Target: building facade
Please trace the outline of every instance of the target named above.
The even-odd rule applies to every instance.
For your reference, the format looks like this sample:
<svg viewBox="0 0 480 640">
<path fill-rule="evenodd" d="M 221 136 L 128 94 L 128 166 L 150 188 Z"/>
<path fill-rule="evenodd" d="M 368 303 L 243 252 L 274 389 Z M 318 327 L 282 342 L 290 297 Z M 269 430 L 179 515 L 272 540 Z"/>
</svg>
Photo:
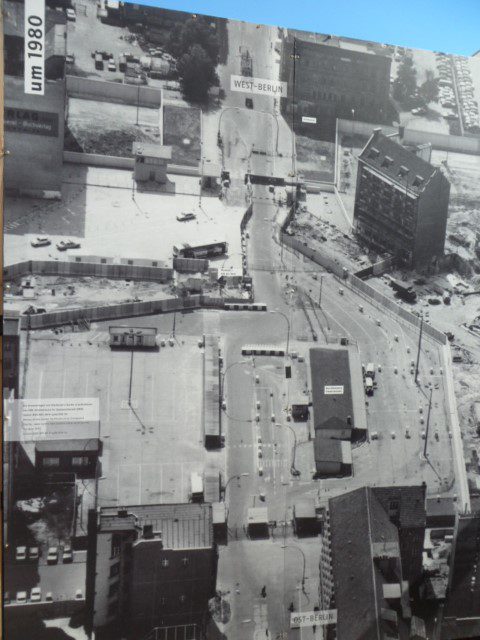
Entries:
<svg viewBox="0 0 480 640">
<path fill-rule="evenodd" d="M 90 555 L 87 598 L 93 608 L 92 625 L 97 638 L 110 637 L 112 631 L 120 629 L 129 638 L 142 638 L 154 628 L 192 624 L 202 625 L 208 610 L 208 601 L 215 593 L 217 553 L 213 537 L 212 508 L 210 504 L 137 505 L 117 508 L 101 508 L 97 518 L 91 518 L 89 536 L 92 543 L 89 549 Z"/>
<path fill-rule="evenodd" d="M 24 3 L 6 0 L 3 5 L 4 21 L 5 74 L 4 79 L 4 122 L 6 155 L 4 166 L 4 184 L 7 192 L 29 195 L 37 197 L 60 198 L 61 193 L 66 107 L 65 59 L 66 55 L 66 18 L 62 12 L 46 8 L 45 59 L 45 82 L 44 95 L 31 95 L 24 92 Z"/>
<path fill-rule="evenodd" d="M 454 533 L 454 540 L 450 560 L 449 580 L 442 621 L 441 640 L 477 639 L 480 635 L 480 514 L 478 513 L 462 514 L 457 516 Z"/>
<path fill-rule="evenodd" d="M 425 486 L 385 487 L 376 488 L 364 487 L 330 499 L 321 540 L 319 596 L 321 610 L 337 609 L 338 617 L 337 623 L 326 628 L 327 638 L 381 640 L 408 637 L 412 618 L 409 592 L 421 568 L 423 537 L 411 536 L 411 530 L 425 531 Z M 414 550 L 406 548 L 407 539 Z"/>
<path fill-rule="evenodd" d="M 328 140 L 335 140 L 336 118 L 353 119 L 376 123 L 384 123 L 388 120 L 391 108 L 389 98 L 390 72 L 391 61 L 389 57 L 375 54 L 371 52 L 355 50 L 347 44 L 328 39 L 322 44 L 301 39 L 291 34 L 283 42 L 281 66 L 281 79 L 288 83 L 288 95 L 286 100 L 282 100 L 284 113 L 288 122 L 292 122 L 295 132 Z"/>
<path fill-rule="evenodd" d="M 358 240 L 379 253 L 390 253 L 403 266 L 424 268 L 435 267 L 444 252 L 450 189 L 450 183 L 440 169 L 428 163 L 418 155 L 406 149 L 391 137 L 383 135 L 380 129 L 376 129 L 359 156 L 354 211 L 354 227 Z"/>
</svg>

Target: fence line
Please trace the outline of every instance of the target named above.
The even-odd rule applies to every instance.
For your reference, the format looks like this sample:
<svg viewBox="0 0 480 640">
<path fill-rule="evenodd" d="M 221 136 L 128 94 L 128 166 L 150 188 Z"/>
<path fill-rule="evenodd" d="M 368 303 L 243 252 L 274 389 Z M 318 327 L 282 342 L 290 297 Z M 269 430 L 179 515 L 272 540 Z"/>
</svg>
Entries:
<svg viewBox="0 0 480 640">
<path fill-rule="evenodd" d="M 208 297 L 199 294 L 183 298 L 174 298 L 110 305 L 86 307 L 60 310 L 39 314 L 25 315 L 21 317 L 21 329 L 41 329 L 73 324 L 80 322 L 85 323 L 99 321 L 114 320 L 123 318 L 149 315 L 202 308 L 224 308 L 226 302 L 221 298 Z"/>
<path fill-rule="evenodd" d="M 173 268 L 122 264 L 109 264 L 89 262 L 58 261 L 52 260 L 30 260 L 6 266 L 3 270 L 3 276 L 6 281 L 27 275 L 68 276 L 89 277 L 87 276 L 115 279 L 126 279 L 142 281 L 168 282 L 173 279 Z"/>
</svg>

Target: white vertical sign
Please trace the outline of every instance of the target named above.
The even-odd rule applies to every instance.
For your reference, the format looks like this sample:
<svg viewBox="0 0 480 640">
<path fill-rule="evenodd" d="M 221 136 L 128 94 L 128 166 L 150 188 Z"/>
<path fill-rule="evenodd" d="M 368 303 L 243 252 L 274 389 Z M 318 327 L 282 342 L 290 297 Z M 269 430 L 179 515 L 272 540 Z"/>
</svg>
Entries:
<svg viewBox="0 0 480 640">
<path fill-rule="evenodd" d="M 35 95 L 44 95 L 45 77 L 45 0 L 25 0 L 24 51 L 24 81 L 25 93 Z"/>
</svg>

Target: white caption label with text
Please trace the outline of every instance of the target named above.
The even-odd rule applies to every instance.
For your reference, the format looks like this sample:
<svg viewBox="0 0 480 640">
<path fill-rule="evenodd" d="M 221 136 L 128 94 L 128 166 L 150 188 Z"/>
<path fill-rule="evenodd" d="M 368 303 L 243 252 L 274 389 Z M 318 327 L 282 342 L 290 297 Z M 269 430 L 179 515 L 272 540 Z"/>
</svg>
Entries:
<svg viewBox="0 0 480 640">
<path fill-rule="evenodd" d="M 25 0 L 25 10 L 24 43 L 25 47 L 24 56 L 25 60 L 24 67 L 24 86 L 25 93 L 35 95 L 44 95 L 45 79 L 45 0 Z"/>
<path fill-rule="evenodd" d="M 231 75 L 231 90 L 240 92 L 277 97 L 287 97 L 287 82 L 244 76 Z"/>
<path fill-rule="evenodd" d="M 335 624 L 337 621 L 337 610 L 324 610 L 322 611 L 317 611 L 298 613 L 292 613 L 290 622 L 291 628 L 321 626 L 331 624 Z"/>
<path fill-rule="evenodd" d="M 324 394 L 327 395 L 343 395 L 344 391 L 344 386 L 342 385 L 326 385 L 324 388 Z"/>
</svg>

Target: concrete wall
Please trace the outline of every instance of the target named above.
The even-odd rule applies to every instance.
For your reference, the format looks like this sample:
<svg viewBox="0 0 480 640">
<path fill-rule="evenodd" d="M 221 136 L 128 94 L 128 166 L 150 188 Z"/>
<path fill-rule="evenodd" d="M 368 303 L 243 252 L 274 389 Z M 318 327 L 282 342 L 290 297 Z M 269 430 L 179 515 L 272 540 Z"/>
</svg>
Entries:
<svg viewBox="0 0 480 640">
<path fill-rule="evenodd" d="M 409 144 L 419 144 L 430 143 L 434 149 L 439 149 L 443 150 L 469 154 L 480 154 L 480 138 L 476 137 L 460 136 L 414 130 L 406 128 L 403 137 L 403 142 Z"/>
<path fill-rule="evenodd" d="M 164 267 L 149 267 L 138 265 L 108 264 L 64 261 L 49 261 L 33 260 L 6 266 L 3 271 L 3 278 L 8 281 L 26 275 L 42 275 L 72 277 L 99 277 L 115 279 L 129 279 L 143 281 L 166 282 L 173 278 L 173 269 Z"/>
<path fill-rule="evenodd" d="M 118 102 L 146 107 L 159 108 L 162 102 L 162 93 L 161 89 L 145 86 L 137 86 L 126 84 L 67 75 L 66 80 L 66 88 L 68 97 L 73 97 L 89 99 L 112 102 Z"/>
<path fill-rule="evenodd" d="M 7 190 L 18 190 L 22 193 L 41 196 L 43 191 L 60 196 L 62 175 L 65 116 L 65 84 L 63 80 L 45 82 L 45 96 L 25 94 L 23 78 L 4 76 L 5 104 L 5 148 L 9 153 L 4 159 L 4 183 Z M 25 128 L 29 125 L 25 118 L 30 111 L 31 117 L 48 118 L 51 123 L 51 130 L 46 125 L 43 130 L 40 123 L 37 129 L 40 133 L 26 133 Z"/>
<path fill-rule="evenodd" d="M 39 329 L 69 325 L 79 321 L 86 322 L 113 320 L 124 318 L 166 313 L 188 309 L 211 308 L 224 308 L 225 302 L 220 298 L 211 298 L 201 295 L 193 295 L 186 298 L 173 298 L 140 302 L 117 304 L 91 307 L 64 309 L 60 311 L 51 312 L 35 315 L 21 315 L 21 329 Z"/>
<path fill-rule="evenodd" d="M 338 132 L 343 134 L 350 135 L 356 134 L 366 136 L 370 136 L 375 128 L 381 128 L 383 133 L 386 135 L 393 133 L 398 133 L 398 128 L 386 125 L 363 122 L 358 120 L 338 119 L 337 122 Z"/>
<path fill-rule="evenodd" d="M 110 167 L 111 168 L 125 169 L 133 171 L 134 165 L 134 160 L 133 158 L 102 155 L 98 154 L 64 151 L 63 154 L 63 158 L 64 162 L 68 162 L 76 164 L 82 164 L 92 166 Z"/>
</svg>

